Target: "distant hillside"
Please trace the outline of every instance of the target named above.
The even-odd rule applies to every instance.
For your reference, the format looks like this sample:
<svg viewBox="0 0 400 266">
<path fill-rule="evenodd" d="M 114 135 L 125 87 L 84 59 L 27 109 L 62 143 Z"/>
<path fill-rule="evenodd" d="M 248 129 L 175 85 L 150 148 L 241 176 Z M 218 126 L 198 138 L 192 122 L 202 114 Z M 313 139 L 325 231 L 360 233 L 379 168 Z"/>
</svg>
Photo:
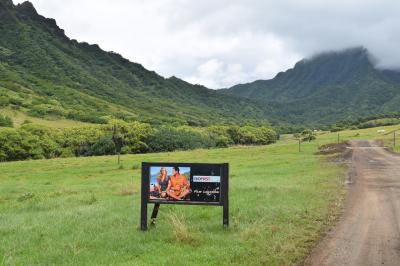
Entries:
<svg viewBox="0 0 400 266">
<path fill-rule="evenodd" d="M 246 97 L 257 101 L 271 108 L 270 113 L 272 120 L 300 124 L 304 123 L 309 125 L 330 124 L 342 120 L 354 120 L 358 118 L 383 113 L 400 112 L 400 72 L 388 70 L 380 70 L 375 67 L 368 51 L 363 48 L 355 48 L 337 52 L 324 53 L 311 58 L 300 61 L 293 68 L 279 74 L 271 80 L 259 80 L 251 83 L 237 85 L 219 92 L 227 94 Z"/>
<path fill-rule="evenodd" d="M 222 123 L 264 123 L 266 116 L 262 108 L 255 105 L 253 101 L 235 96 L 227 96 L 201 86 L 192 85 L 174 77 L 166 79 L 140 65 L 129 61 L 118 54 L 101 50 L 99 46 L 70 40 L 57 25 L 55 20 L 46 18 L 38 14 L 32 4 L 28 2 L 14 6 L 11 0 L 0 0 L 0 109 L 14 109 L 32 116 L 54 119 L 63 118 L 95 123 L 103 123 L 110 117 L 120 118 L 128 121 L 135 120 L 157 124 L 165 123 L 186 124 L 197 126 Z"/>
<path fill-rule="evenodd" d="M 165 78 L 152 71 L 147 70 L 139 64 L 132 62 L 113 52 L 105 52 L 97 45 L 91 45 L 69 39 L 57 25 L 55 20 L 46 18 L 38 14 L 30 1 L 15 6 L 11 0 L 0 0 L 0 114 L 19 114 L 18 119 L 14 118 L 15 125 L 22 124 L 21 117 L 33 117 L 63 121 L 70 120 L 94 123 L 105 123 L 111 118 L 160 124 L 203 126 L 214 124 L 265 124 L 267 120 L 277 124 L 293 124 L 309 127 L 333 124 L 339 121 L 350 121 L 379 114 L 400 113 L 400 72 L 376 69 L 367 50 L 363 48 L 354 48 L 343 51 L 326 53 L 298 62 L 293 68 L 279 74 L 271 80 L 259 80 L 251 83 L 238 85 L 228 89 L 216 91 L 197 85 L 193 85 L 175 77 Z"/>
</svg>

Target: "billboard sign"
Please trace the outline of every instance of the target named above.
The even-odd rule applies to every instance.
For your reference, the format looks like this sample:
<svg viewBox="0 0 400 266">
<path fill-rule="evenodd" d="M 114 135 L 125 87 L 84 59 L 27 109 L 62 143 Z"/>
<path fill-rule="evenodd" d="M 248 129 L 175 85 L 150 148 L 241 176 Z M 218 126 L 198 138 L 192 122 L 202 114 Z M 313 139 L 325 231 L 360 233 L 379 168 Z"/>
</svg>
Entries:
<svg viewBox="0 0 400 266">
<path fill-rule="evenodd" d="M 142 165 L 142 201 L 141 230 L 147 230 L 147 204 L 154 203 L 155 207 L 153 211 L 152 217 L 155 221 L 160 204 L 206 205 L 223 206 L 226 213 L 226 220 L 223 224 L 227 226 L 228 222 L 227 214 L 228 208 L 228 181 L 229 169 L 228 164 L 177 163 L 150 163 L 144 162 Z M 145 208 L 146 214 L 144 212 Z"/>
</svg>

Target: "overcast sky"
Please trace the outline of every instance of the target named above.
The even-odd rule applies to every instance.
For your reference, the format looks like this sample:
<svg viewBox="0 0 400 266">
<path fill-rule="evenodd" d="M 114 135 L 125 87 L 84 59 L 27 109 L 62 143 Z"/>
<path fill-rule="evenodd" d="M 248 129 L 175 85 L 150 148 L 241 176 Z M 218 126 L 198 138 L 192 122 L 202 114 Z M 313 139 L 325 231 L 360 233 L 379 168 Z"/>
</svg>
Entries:
<svg viewBox="0 0 400 266">
<path fill-rule="evenodd" d="M 277 73 L 293 66 L 296 61 L 322 51 L 342 49 L 361 45 L 367 48 L 379 61 L 379 66 L 386 68 L 400 68 L 400 0 L 282 0 L 278 1 L 256 0 L 87 0 L 31 0 L 40 14 L 56 19 L 58 24 L 70 38 L 97 44 L 104 50 L 117 52 L 129 59 L 157 72 L 165 77 L 176 76 L 189 82 L 201 84 L 211 88 L 220 88 L 261 79 L 273 78 Z M 24 1 L 14 0 L 15 5 Z"/>
</svg>

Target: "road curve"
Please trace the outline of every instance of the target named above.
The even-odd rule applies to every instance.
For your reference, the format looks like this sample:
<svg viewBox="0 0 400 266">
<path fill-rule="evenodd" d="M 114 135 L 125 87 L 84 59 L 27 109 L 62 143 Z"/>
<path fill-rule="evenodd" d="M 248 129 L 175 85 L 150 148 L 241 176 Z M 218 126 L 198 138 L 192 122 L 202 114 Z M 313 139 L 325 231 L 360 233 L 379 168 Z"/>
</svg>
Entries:
<svg viewBox="0 0 400 266">
<path fill-rule="evenodd" d="M 352 141 L 349 148 L 353 150 L 350 167 L 348 194 L 343 215 L 337 224 L 315 248 L 305 262 L 305 265 L 400 265 L 400 156 L 392 153 L 381 147 L 376 142 L 368 141 Z"/>
</svg>

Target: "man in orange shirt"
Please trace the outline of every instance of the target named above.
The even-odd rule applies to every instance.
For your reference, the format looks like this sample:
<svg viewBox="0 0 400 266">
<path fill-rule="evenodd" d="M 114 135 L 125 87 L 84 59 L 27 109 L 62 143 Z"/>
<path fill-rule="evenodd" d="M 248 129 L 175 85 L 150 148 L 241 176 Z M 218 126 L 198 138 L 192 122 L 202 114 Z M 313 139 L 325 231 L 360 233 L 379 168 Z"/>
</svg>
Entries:
<svg viewBox="0 0 400 266">
<path fill-rule="evenodd" d="M 166 192 L 167 192 L 168 196 L 176 200 L 183 200 L 190 192 L 190 186 L 186 179 L 186 177 L 180 174 L 180 169 L 176 165 L 173 169 L 173 174 L 170 179 L 168 185 Z"/>
</svg>

